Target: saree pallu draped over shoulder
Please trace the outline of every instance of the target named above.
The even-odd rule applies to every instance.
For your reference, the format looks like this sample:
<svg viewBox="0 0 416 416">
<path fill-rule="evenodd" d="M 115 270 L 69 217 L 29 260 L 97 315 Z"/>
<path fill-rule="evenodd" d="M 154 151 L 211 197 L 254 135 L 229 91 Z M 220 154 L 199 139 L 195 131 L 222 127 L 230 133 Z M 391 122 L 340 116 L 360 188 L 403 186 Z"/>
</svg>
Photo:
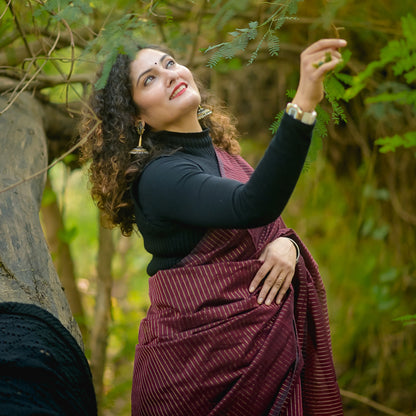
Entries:
<svg viewBox="0 0 416 416">
<path fill-rule="evenodd" d="M 280 218 L 267 226 L 246 230 L 211 230 L 192 252 L 177 267 L 157 272 L 149 281 L 150 308 L 146 318 L 141 321 L 135 358 L 132 394 L 132 416 L 243 416 L 288 415 L 335 416 L 343 414 L 341 401 L 333 363 L 325 291 L 316 263 L 293 230 L 287 228 Z M 265 246 L 279 236 L 289 236 L 299 244 L 301 254 L 291 288 L 280 305 L 273 303 L 269 306 L 257 303 L 258 292 L 251 294 L 247 289 L 261 263 L 258 259 Z M 253 169 L 242 159 L 218 150 L 217 154 L 223 176 L 242 181 L 247 181 Z"/>
</svg>

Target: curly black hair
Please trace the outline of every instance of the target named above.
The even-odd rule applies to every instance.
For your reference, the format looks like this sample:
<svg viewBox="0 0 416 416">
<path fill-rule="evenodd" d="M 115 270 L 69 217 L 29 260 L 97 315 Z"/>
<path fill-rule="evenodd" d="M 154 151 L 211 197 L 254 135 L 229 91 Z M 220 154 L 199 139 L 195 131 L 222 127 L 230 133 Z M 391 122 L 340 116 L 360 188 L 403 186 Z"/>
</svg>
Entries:
<svg viewBox="0 0 416 416">
<path fill-rule="evenodd" d="M 93 89 L 88 105 L 84 112 L 80 128 L 81 138 L 85 137 L 85 142 L 82 146 L 82 152 L 83 160 L 91 160 L 89 171 L 89 177 L 91 184 L 91 194 L 97 205 L 103 211 L 104 225 L 110 227 L 120 226 L 123 235 L 131 235 L 135 222 L 133 202 L 130 193 L 130 186 L 150 161 L 161 154 L 173 151 L 167 144 L 155 141 L 150 128 L 146 126 L 143 136 L 143 146 L 148 152 L 135 155 L 129 153 L 137 145 L 139 138 L 136 125 L 140 110 L 134 102 L 132 96 L 132 85 L 130 75 L 130 65 L 133 59 L 128 54 L 119 54 L 116 59 L 110 71 L 105 87 L 101 89 Z M 203 106 L 212 110 L 212 114 L 201 121 L 201 127 L 209 129 L 214 145 L 223 149 L 232 154 L 239 154 L 240 148 L 237 139 L 237 132 L 234 121 L 223 107 L 207 104 L 210 99 L 199 84 Z M 149 48 L 168 52 L 166 48 L 151 45 L 137 47 L 138 51 L 145 48 Z"/>
</svg>

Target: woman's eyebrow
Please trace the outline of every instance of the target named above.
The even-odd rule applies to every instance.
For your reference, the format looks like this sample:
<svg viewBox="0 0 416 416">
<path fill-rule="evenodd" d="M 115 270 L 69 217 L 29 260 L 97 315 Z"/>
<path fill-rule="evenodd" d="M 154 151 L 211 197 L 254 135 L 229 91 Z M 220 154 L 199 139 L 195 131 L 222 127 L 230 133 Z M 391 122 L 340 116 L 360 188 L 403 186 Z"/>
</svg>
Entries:
<svg viewBox="0 0 416 416">
<path fill-rule="evenodd" d="M 143 76 L 149 72 L 152 71 L 153 67 L 150 68 L 144 71 L 139 75 L 137 79 L 136 86 L 138 85 L 140 80 L 142 77 Z M 159 60 L 159 63 L 162 63 L 165 58 L 169 56 L 168 54 L 163 54 Z"/>
</svg>

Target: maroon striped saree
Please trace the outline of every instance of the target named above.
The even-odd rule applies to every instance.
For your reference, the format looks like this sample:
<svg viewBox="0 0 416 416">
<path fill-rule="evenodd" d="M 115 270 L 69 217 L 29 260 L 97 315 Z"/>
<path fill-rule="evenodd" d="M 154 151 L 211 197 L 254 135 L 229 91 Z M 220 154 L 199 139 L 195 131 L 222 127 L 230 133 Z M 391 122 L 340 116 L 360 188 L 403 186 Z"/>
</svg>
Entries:
<svg viewBox="0 0 416 416">
<path fill-rule="evenodd" d="M 295 233 L 284 225 L 280 218 L 267 226 L 246 230 L 212 230 L 176 268 L 160 271 L 149 279 L 151 305 L 146 318 L 141 321 L 134 365 L 132 396 L 132 416 L 226 416 L 301 415 L 332 416 L 343 415 L 341 402 L 333 364 L 325 292 L 315 261 Z M 280 305 L 258 305 L 257 293 L 249 294 L 248 287 L 261 263 L 258 259 L 265 246 L 279 236 L 289 236 L 300 245 L 301 254 L 291 288 Z M 218 156 L 223 176 L 243 181 L 247 180 L 252 170 L 243 160 L 218 150 Z"/>
</svg>

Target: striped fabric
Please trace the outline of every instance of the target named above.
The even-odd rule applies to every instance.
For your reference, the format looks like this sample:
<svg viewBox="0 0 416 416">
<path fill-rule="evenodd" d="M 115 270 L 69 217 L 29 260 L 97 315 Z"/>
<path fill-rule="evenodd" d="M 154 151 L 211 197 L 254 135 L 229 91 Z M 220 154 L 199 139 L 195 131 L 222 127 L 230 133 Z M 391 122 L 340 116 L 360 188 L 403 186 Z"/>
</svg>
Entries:
<svg viewBox="0 0 416 416">
<path fill-rule="evenodd" d="M 281 218 L 267 226 L 248 230 L 211 230 L 191 253 L 177 267 L 159 272 L 148 280 L 151 305 L 146 318 L 141 321 L 134 367 L 132 397 L 132 416 L 140 416 L 232 416 L 297 415 L 335 416 L 343 414 L 342 407 L 333 364 L 325 292 L 315 261 L 295 233 L 284 225 Z M 279 236 L 290 236 L 300 245 L 301 254 L 292 286 L 281 305 L 257 305 L 257 293 L 249 294 L 248 287 L 261 263 L 257 260 L 264 247 Z M 252 169 L 242 160 L 219 150 L 218 155 L 223 175 L 246 182 Z"/>
</svg>

